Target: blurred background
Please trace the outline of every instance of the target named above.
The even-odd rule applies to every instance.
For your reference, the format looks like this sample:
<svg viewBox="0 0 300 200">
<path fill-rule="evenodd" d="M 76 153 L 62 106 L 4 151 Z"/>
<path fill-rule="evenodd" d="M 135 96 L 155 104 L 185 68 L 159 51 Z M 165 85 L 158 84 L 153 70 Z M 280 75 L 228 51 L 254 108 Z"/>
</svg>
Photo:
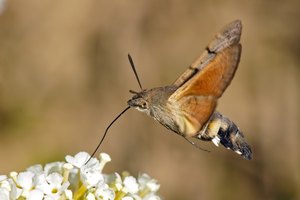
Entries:
<svg viewBox="0 0 300 200">
<path fill-rule="evenodd" d="M 242 43 L 243 51 L 239 68 L 232 83 L 219 102 L 218 110 L 235 121 L 243 131 L 253 150 L 254 159 L 250 161 L 245 160 L 236 154 L 221 147 L 217 148 L 211 143 L 200 142 L 201 146 L 212 151 L 210 154 L 198 150 L 145 115 L 131 109 L 115 123 L 112 127 L 100 151 L 109 153 L 113 160 L 106 168 L 106 173 L 127 170 L 136 176 L 141 172 L 145 172 L 157 179 L 161 185 L 160 193 L 164 199 L 180 200 L 215 199 L 300 199 L 300 139 L 299 126 L 300 42 L 300 2 L 296 0 L 282 1 L 275 0 L 263 1 L 258 0 L 248 1 L 231 0 L 225 1 L 195 0 L 177 1 L 165 0 L 142 1 L 134 0 L 108 1 L 104 0 L 70 1 L 37 0 L 17 1 L 1 1 L 0 6 L 0 174 L 6 174 L 13 170 L 20 171 L 33 164 L 62 160 L 66 154 L 73 155 L 80 151 L 92 152 L 101 138 L 106 127 L 121 110 L 125 108 L 127 100 L 131 97 L 128 90 L 140 90 L 127 59 L 127 54 L 131 53 L 144 88 L 167 85 L 173 82 L 202 51 L 217 31 L 233 19 L 241 19 L 243 23 Z"/>
</svg>

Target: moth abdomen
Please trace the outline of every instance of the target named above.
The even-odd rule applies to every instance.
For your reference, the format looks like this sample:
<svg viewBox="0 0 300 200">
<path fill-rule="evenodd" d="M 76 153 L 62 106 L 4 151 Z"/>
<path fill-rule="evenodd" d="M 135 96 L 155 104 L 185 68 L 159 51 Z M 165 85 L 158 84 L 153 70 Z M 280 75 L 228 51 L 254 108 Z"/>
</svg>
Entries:
<svg viewBox="0 0 300 200">
<path fill-rule="evenodd" d="M 218 112 L 214 112 L 207 123 L 205 127 L 200 132 L 197 136 L 197 138 L 204 140 L 209 140 L 213 142 L 216 146 L 220 146 L 218 145 L 221 144 L 228 149 L 230 149 L 240 155 L 244 157 L 245 159 L 250 160 L 252 159 L 252 153 L 251 148 L 247 143 L 242 132 L 234 122 L 229 119 Z"/>
</svg>

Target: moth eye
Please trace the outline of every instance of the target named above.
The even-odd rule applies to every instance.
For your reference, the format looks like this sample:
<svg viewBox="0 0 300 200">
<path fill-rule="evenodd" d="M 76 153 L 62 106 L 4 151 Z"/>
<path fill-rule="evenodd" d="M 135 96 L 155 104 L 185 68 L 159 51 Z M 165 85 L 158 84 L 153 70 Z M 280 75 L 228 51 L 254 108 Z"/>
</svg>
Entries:
<svg viewBox="0 0 300 200">
<path fill-rule="evenodd" d="M 142 108 L 147 108 L 147 103 L 145 102 L 142 103 Z"/>
</svg>

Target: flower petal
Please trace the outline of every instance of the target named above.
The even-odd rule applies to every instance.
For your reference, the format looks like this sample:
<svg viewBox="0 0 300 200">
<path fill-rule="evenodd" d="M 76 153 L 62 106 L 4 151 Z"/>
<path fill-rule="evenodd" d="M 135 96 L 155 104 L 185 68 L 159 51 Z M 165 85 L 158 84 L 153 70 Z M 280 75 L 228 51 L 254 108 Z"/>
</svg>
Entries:
<svg viewBox="0 0 300 200">
<path fill-rule="evenodd" d="M 42 200 L 44 196 L 43 192 L 40 190 L 36 189 L 31 191 L 30 192 L 27 199 L 30 200 Z"/>
<path fill-rule="evenodd" d="M 128 189 L 129 193 L 133 194 L 137 193 L 139 189 L 139 185 L 138 184 L 136 178 L 135 178 L 132 176 L 127 176 L 129 177 L 125 177 L 124 182 L 123 180 L 124 186 L 125 187 Z"/>
<path fill-rule="evenodd" d="M 34 173 L 33 173 L 29 171 L 25 172 L 22 172 L 18 174 L 17 178 L 17 182 L 19 186 L 23 188 L 28 190 L 32 188 L 33 186 L 33 181 Z"/>
</svg>

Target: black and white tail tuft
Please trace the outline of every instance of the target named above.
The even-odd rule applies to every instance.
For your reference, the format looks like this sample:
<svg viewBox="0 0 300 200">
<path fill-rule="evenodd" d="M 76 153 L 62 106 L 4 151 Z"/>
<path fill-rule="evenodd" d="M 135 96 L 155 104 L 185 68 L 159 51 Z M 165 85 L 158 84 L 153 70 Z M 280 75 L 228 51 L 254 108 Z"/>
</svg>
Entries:
<svg viewBox="0 0 300 200">
<path fill-rule="evenodd" d="M 252 152 L 250 147 L 247 143 L 242 132 L 239 129 L 235 123 L 220 113 L 216 111 L 212 114 L 212 115 L 209 120 L 204 127 L 199 133 L 196 137 L 201 140 L 212 141 L 218 147 L 220 143 L 221 144 L 228 149 L 230 149 L 243 157 L 248 160 L 252 160 Z"/>
<path fill-rule="evenodd" d="M 220 143 L 227 148 L 232 150 L 245 158 L 245 159 L 250 160 L 252 159 L 252 152 L 250 147 L 245 140 L 244 136 L 243 134 L 235 124 L 234 124 L 231 120 L 229 125 L 226 129 L 223 129 L 221 126 L 218 132 L 218 136 L 220 140 Z"/>
</svg>

